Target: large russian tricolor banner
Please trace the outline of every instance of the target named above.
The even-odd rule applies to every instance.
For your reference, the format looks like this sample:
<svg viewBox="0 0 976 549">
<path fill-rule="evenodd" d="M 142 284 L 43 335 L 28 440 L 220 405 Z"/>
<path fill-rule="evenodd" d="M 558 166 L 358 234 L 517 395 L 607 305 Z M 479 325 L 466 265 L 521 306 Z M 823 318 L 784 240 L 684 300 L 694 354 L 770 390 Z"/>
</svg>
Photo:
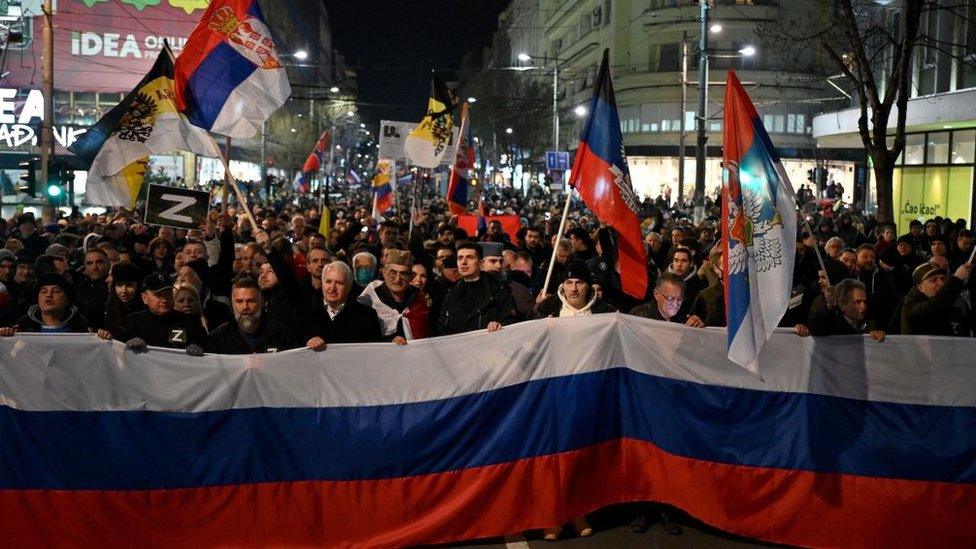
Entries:
<svg viewBox="0 0 976 549">
<path fill-rule="evenodd" d="M 251 138 L 262 129 L 262 124 L 290 97 L 291 89 L 284 66 L 279 61 L 276 47 L 257 0 L 213 0 L 188 39 L 176 62 L 176 96 L 179 109 L 186 114 L 191 123 L 207 130 L 236 138 Z"/>
<path fill-rule="evenodd" d="M 10 547 L 416 546 L 507 534 L 564 523 L 608 504 L 639 500 L 664 501 L 728 532 L 779 543 L 820 547 L 974 547 L 976 539 L 976 378 L 972 374 L 972 340 L 890 336 L 883 344 L 861 337 L 804 338 L 776 332 L 763 350 L 765 382 L 727 361 L 724 330 L 695 329 L 622 314 L 529 321 L 491 334 L 481 332 L 412 342 L 405 347 L 388 344 L 333 345 L 319 354 L 305 349 L 265 355 L 188 357 L 183 352 L 158 350 L 138 355 L 89 335 L 0 337 L 0 531 Z"/>
</svg>

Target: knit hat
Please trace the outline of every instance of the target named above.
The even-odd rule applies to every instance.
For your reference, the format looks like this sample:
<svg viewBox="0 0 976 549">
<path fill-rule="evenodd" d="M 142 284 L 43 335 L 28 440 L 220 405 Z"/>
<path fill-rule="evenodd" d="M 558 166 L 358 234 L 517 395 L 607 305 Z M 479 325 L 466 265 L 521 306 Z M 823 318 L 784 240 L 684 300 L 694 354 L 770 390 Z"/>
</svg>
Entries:
<svg viewBox="0 0 976 549">
<path fill-rule="evenodd" d="M 70 302 L 74 302 L 74 288 L 63 275 L 54 272 L 42 275 L 36 280 L 34 288 L 35 296 L 39 293 L 44 286 L 57 286 L 61 288 L 68 297 Z"/>
<path fill-rule="evenodd" d="M 16 255 L 13 251 L 6 249 L 0 249 L 0 260 L 7 259 L 12 261 L 16 261 Z"/>
<path fill-rule="evenodd" d="M 134 282 L 138 283 L 142 277 L 142 272 L 135 264 L 128 262 L 120 262 L 112 266 L 111 273 L 113 284 L 128 283 Z"/>
<path fill-rule="evenodd" d="M 591 272 L 584 261 L 580 260 L 574 260 L 570 262 L 565 279 L 578 279 L 588 284 L 592 285 L 593 281 Z"/>
<path fill-rule="evenodd" d="M 923 263 L 915 269 L 912 275 L 914 283 L 917 285 L 921 284 L 925 280 L 932 277 L 940 275 L 948 276 L 948 272 L 944 269 L 939 268 L 931 263 Z"/>
</svg>

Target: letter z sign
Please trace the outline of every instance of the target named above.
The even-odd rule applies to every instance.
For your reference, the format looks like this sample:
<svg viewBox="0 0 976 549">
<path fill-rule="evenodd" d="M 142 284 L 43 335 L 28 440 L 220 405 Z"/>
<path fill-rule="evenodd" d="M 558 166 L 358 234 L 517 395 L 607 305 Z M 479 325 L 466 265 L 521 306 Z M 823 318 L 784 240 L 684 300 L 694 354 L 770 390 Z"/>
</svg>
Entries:
<svg viewBox="0 0 976 549">
<path fill-rule="evenodd" d="M 190 229 L 199 228 L 206 220 L 209 212 L 210 196 L 208 192 L 151 184 L 149 189 L 144 218 L 145 224 Z"/>
</svg>

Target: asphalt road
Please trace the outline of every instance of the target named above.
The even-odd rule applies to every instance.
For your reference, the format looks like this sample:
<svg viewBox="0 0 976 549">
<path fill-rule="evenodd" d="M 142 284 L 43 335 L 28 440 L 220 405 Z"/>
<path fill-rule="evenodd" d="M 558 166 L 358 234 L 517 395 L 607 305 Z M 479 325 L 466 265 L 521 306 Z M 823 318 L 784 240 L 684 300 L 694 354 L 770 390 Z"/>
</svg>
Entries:
<svg viewBox="0 0 976 549">
<path fill-rule="evenodd" d="M 638 549 L 657 548 L 666 549 L 707 548 L 724 549 L 767 548 L 780 546 L 742 538 L 712 528 L 677 510 L 669 510 L 668 515 L 680 530 L 681 534 L 671 534 L 655 516 L 645 533 L 634 533 L 629 525 L 633 514 L 633 507 L 628 506 L 601 510 L 588 517 L 596 532 L 590 537 L 584 538 L 576 537 L 571 528 L 564 529 L 561 539 L 557 542 L 543 541 L 541 531 L 528 532 L 522 539 L 490 539 L 475 543 L 457 544 L 450 547 L 477 549 L 542 549 L 555 546 L 578 549 L 589 548 Z"/>
</svg>

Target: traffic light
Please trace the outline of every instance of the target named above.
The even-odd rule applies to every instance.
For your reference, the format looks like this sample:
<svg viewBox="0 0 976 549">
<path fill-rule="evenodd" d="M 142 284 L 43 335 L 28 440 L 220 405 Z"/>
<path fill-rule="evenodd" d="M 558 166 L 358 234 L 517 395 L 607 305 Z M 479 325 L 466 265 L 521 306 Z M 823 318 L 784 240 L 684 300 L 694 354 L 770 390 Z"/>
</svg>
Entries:
<svg viewBox="0 0 976 549">
<path fill-rule="evenodd" d="M 19 163 L 19 168 L 25 171 L 20 177 L 21 183 L 17 191 L 25 193 L 33 197 L 37 197 L 37 185 L 36 172 L 39 166 L 39 159 L 35 158 Z"/>
<path fill-rule="evenodd" d="M 65 193 L 64 178 L 63 172 L 67 169 L 63 162 L 59 161 L 54 161 L 49 164 L 48 178 L 44 188 L 44 193 L 51 203 L 56 205 L 60 204 L 63 199 Z"/>
</svg>

